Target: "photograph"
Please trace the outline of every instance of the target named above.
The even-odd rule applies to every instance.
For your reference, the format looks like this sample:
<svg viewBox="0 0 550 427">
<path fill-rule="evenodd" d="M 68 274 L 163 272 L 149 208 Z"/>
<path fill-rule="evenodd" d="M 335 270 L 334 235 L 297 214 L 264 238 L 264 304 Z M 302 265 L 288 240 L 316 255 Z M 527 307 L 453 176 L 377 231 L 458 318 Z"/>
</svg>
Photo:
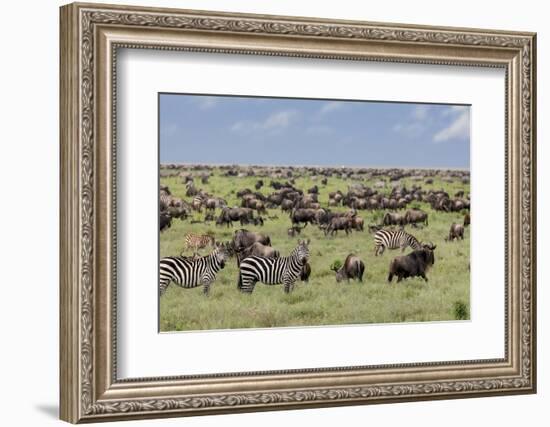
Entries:
<svg viewBox="0 0 550 427">
<path fill-rule="evenodd" d="M 470 105 L 392 102 L 361 100 L 283 98 L 209 94 L 158 93 L 159 183 L 159 332 L 292 327 L 334 326 L 414 322 L 470 321 Z"/>
<path fill-rule="evenodd" d="M 41 371 L 58 373 L 59 419 L 74 423 L 189 417 L 279 411 L 334 407 L 397 404 L 383 414 L 437 400 L 444 420 L 448 413 L 445 399 L 460 399 L 535 394 L 538 386 L 538 311 L 537 266 L 537 177 L 537 81 L 540 41 L 534 21 L 509 23 L 491 8 L 483 13 L 436 13 L 438 8 L 397 16 L 394 7 L 379 15 L 368 8 L 352 8 L 344 14 L 305 9 L 223 7 L 221 12 L 207 6 L 192 8 L 75 3 L 62 6 L 50 21 L 60 27 L 55 49 L 43 49 L 59 71 L 59 85 L 41 85 L 50 91 L 59 90 L 59 147 L 55 152 L 59 166 L 59 262 L 50 262 L 59 272 L 58 304 L 41 304 L 59 309 L 55 324 L 60 353 Z M 21 162 L 12 161 L 19 178 Z"/>
</svg>

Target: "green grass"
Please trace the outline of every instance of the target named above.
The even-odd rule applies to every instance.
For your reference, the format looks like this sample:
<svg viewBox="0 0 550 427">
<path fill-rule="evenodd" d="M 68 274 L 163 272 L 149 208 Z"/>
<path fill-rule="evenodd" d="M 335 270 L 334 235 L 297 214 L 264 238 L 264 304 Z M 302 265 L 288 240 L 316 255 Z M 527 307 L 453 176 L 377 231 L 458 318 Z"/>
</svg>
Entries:
<svg viewBox="0 0 550 427">
<path fill-rule="evenodd" d="M 308 225 L 302 232 L 300 238 L 310 238 L 310 261 L 312 272 L 309 283 L 298 282 L 292 294 L 285 294 L 281 285 L 269 286 L 259 283 L 251 295 L 241 294 L 237 289 L 238 271 L 235 258 L 230 259 L 223 270 L 219 272 L 208 297 L 203 296 L 201 288 L 184 289 L 172 284 L 160 301 L 160 331 L 167 331 L 324 325 L 457 320 L 469 320 L 470 282 L 468 267 L 470 252 L 470 235 L 467 227 L 464 241 L 444 242 L 451 222 L 462 222 L 463 214 L 434 212 L 427 203 L 412 202 L 429 213 L 429 226 L 423 229 L 406 228 L 420 240 L 436 242 L 435 265 L 428 273 L 429 283 L 417 277 L 388 285 L 387 279 L 389 262 L 401 251 L 385 251 L 382 256 L 375 257 L 373 237 L 367 230 L 346 236 L 342 231 L 335 238 L 327 237 L 315 226 Z M 190 224 L 190 220 L 183 221 L 175 219 L 171 228 L 160 234 L 160 257 L 181 254 L 183 247 L 183 238 L 187 232 L 200 233 L 214 232 L 217 241 L 229 241 L 238 227 L 216 227 L 213 223 Z M 263 217 L 278 216 L 276 220 L 266 220 L 264 227 L 248 226 L 244 228 L 270 235 L 273 246 L 286 256 L 296 245 L 298 238 L 288 238 L 289 216 L 278 209 L 272 209 Z M 230 206 L 240 204 L 235 192 L 246 187 L 253 189 L 258 177 L 222 177 L 217 171 L 207 185 L 196 184 L 213 195 L 224 197 Z M 366 270 L 361 284 L 356 281 L 336 283 L 335 274 L 329 267 L 337 260 L 342 262 L 350 252 L 357 254 L 365 264 Z M 345 193 L 350 182 L 332 176 L 325 187 L 310 177 L 296 179 L 296 186 L 305 190 L 316 184 L 320 187 L 320 204 L 327 207 L 328 192 L 340 189 Z M 424 189 L 444 189 L 452 195 L 461 188 L 469 194 L 469 186 L 458 182 L 446 183 L 435 177 L 434 184 L 428 185 L 420 183 Z M 188 200 L 181 178 L 173 177 L 161 177 L 161 183 L 167 185 L 174 195 Z M 365 226 L 380 221 L 381 212 L 358 211 L 365 221 Z M 261 191 L 266 195 L 274 190 L 267 186 L 269 179 L 263 178 L 266 185 Z M 203 219 L 204 214 L 194 213 L 193 219 Z M 409 188 L 414 183 L 404 179 L 403 183 Z M 373 181 L 363 181 L 367 185 L 372 185 Z M 348 210 L 341 207 L 332 210 Z"/>
</svg>

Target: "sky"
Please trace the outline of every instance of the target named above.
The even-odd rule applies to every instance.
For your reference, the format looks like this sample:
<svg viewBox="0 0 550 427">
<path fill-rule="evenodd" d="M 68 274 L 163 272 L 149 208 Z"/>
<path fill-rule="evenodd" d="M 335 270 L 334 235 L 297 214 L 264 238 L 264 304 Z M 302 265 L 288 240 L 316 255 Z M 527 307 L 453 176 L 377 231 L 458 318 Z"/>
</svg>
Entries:
<svg viewBox="0 0 550 427">
<path fill-rule="evenodd" d="M 300 99 L 284 98 L 217 96 L 174 94 L 159 94 L 160 163 L 173 163 L 336 166 L 442 168 L 470 169 L 470 107 L 455 105 Z"/>
</svg>

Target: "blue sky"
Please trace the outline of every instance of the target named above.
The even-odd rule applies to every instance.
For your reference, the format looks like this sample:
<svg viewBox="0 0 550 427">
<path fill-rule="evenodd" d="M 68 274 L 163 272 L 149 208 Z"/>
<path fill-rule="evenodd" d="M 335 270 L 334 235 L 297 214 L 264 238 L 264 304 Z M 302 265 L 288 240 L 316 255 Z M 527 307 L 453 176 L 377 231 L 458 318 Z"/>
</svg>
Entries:
<svg viewBox="0 0 550 427">
<path fill-rule="evenodd" d="M 160 94 L 160 163 L 255 164 L 288 165 L 364 166 L 385 167 L 470 168 L 470 107 L 436 104 L 426 104 L 274 98 L 261 98 L 168 94 Z"/>
</svg>

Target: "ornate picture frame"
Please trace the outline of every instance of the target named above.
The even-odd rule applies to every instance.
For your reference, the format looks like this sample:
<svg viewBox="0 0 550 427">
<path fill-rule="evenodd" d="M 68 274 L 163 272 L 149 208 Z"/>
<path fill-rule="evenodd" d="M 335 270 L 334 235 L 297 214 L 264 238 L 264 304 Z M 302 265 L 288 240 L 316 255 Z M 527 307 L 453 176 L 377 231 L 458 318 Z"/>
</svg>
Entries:
<svg viewBox="0 0 550 427">
<path fill-rule="evenodd" d="M 60 418 L 72 423 L 269 410 L 531 393 L 536 391 L 536 88 L 536 34 L 528 33 L 330 20 L 76 3 L 61 7 L 60 135 L 61 139 L 60 272 Z M 116 64 L 118 48 L 185 51 L 421 64 L 466 65 L 504 68 L 506 74 L 505 101 L 506 108 L 505 223 L 505 357 L 501 359 L 324 368 L 194 376 L 123 379 L 117 378 L 116 291 Z"/>
</svg>

